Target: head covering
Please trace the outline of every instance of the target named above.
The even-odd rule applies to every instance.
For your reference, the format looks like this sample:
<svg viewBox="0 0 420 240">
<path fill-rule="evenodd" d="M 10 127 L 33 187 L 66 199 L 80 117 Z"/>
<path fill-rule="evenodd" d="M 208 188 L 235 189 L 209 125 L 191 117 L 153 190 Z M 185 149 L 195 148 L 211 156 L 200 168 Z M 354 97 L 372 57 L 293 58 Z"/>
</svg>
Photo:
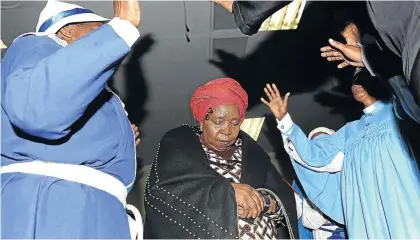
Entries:
<svg viewBox="0 0 420 240">
<path fill-rule="evenodd" d="M 55 0 L 48 0 L 47 4 L 40 14 L 36 29 L 36 32 L 42 32 L 55 34 L 57 32 L 63 27 L 68 24 L 72 23 L 93 22 L 104 22 L 110 20 L 94 14 L 91 10 L 82 7 L 78 5 L 66 3 Z"/>
<path fill-rule="evenodd" d="M 316 128 L 309 133 L 308 138 L 309 139 L 311 140 L 316 133 L 324 133 L 330 135 L 334 134 L 335 132 L 334 130 L 324 127 L 319 127 L 317 128 Z"/>
<path fill-rule="evenodd" d="M 193 95 L 190 101 L 190 107 L 193 115 L 195 119 L 199 122 L 203 122 L 205 116 L 210 108 L 215 108 L 221 105 L 230 104 L 234 104 L 239 108 L 242 122 L 245 116 L 245 112 L 248 106 L 248 95 L 238 82 L 233 79 L 229 78 L 220 78 L 208 82 L 197 89 Z"/>
</svg>

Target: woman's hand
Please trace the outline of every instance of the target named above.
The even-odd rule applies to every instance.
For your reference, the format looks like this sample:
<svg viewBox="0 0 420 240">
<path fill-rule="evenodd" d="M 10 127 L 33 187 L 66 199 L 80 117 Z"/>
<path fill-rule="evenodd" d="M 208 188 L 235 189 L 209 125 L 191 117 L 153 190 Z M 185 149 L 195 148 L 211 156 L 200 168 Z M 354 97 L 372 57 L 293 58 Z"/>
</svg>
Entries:
<svg viewBox="0 0 420 240">
<path fill-rule="evenodd" d="M 268 102 L 263 98 L 261 98 L 261 101 L 266 105 L 267 105 L 272 112 L 280 122 L 287 113 L 287 110 L 288 100 L 290 93 L 287 93 L 284 98 L 285 99 L 282 99 L 280 93 L 275 84 L 269 85 L 271 84 L 266 84 L 266 86 L 264 90 L 269 100 L 269 102 Z"/>
<path fill-rule="evenodd" d="M 232 183 L 232 186 L 235 191 L 236 200 L 238 207 L 238 216 L 242 218 L 254 218 L 258 217 L 261 213 L 264 207 L 264 200 L 261 194 L 253 188 L 246 184 Z"/>
<path fill-rule="evenodd" d="M 138 127 L 136 125 L 132 124 L 131 123 L 131 127 L 132 127 L 135 138 L 135 145 L 138 145 L 140 142 Z"/>
</svg>

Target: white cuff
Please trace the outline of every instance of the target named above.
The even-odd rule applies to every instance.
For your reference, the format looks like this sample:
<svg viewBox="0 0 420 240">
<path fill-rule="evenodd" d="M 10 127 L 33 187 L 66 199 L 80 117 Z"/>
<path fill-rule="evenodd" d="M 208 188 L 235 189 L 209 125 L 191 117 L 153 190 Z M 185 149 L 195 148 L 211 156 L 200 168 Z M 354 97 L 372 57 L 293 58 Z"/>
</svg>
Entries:
<svg viewBox="0 0 420 240">
<path fill-rule="evenodd" d="M 288 135 L 290 134 L 293 126 L 293 122 L 289 113 L 288 113 L 283 117 L 284 118 L 280 121 L 276 119 L 278 125 L 277 126 L 277 127 L 283 134 Z"/>
<path fill-rule="evenodd" d="M 364 48 L 365 46 L 359 43 L 358 42 L 358 45 L 361 49 L 361 53 L 362 61 L 365 67 L 369 72 L 371 75 L 372 76 L 376 76 L 376 74 L 373 70 L 369 64 L 367 60 L 364 52 Z"/>
<path fill-rule="evenodd" d="M 132 24 L 126 20 L 121 19 L 117 17 L 116 17 L 107 23 L 113 28 L 113 29 L 127 44 L 130 47 L 135 43 L 140 36 L 140 34 L 137 28 Z"/>
</svg>

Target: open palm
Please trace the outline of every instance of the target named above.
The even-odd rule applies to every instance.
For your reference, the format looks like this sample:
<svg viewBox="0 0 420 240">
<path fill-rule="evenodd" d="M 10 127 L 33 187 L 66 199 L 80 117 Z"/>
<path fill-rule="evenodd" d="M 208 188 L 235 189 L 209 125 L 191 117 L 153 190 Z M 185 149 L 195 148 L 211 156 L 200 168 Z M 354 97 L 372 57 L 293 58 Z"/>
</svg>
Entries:
<svg viewBox="0 0 420 240">
<path fill-rule="evenodd" d="M 287 110 L 288 100 L 290 93 L 287 93 L 284 98 L 283 100 L 281 96 L 281 95 L 275 84 L 266 84 L 266 86 L 264 90 L 269 100 L 270 101 L 268 101 L 261 97 L 261 101 L 266 105 L 267 105 L 272 112 L 278 120 L 282 120 L 285 115 L 287 114 Z"/>
<path fill-rule="evenodd" d="M 326 46 L 321 49 L 321 56 L 325 58 L 329 61 L 342 61 L 338 66 L 338 68 L 343 68 L 347 66 L 364 67 L 362 58 L 361 49 L 358 45 L 358 42 L 360 42 L 360 35 L 359 31 L 357 27 L 354 23 L 349 23 L 344 29 L 341 33 L 346 42 L 345 44 L 330 39 L 329 42 L 331 46 Z"/>
<path fill-rule="evenodd" d="M 331 46 L 326 46 L 322 48 L 321 49 L 321 56 L 325 58 L 329 61 L 344 61 L 338 65 L 338 68 L 343 68 L 347 66 L 364 67 L 360 47 L 341 43 L 333 40 L 331 38 L 330 42 Z"/>
</svg>

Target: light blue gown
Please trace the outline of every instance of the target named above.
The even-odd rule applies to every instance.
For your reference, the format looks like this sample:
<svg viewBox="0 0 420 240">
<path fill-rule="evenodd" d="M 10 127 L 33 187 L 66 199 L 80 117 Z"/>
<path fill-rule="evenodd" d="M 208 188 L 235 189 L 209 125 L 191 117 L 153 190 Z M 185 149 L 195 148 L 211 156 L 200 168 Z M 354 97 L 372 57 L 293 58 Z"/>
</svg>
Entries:
<svg viewBox="0 0 420 240">
<path fill-rule="evenodd" d="M 120 60 L 131 50 L 126 42 L 106 23 L 95 31 L 67 46 L 63 47 L 57 37 L 31 35 L 19 38 L 11 45 L 4 57 L 1 66 L 1 166 L 16 163 L 37 160 L 83 165 L 105 172 L 117 178 L 130 190 L 135 177 L 135 157 L 133 132 L 126 114 L 118 98 L 104 88 Z M 41 238 L 46 239 L 107 239 L 129 239 L 130 236 L 126 212 L 122 204 L 112 195 L 85 185 L 49 177 L 19 173 L 1 174 L 1 239 L 25 239 Z"/>
<path fill-rule="evenodd" d="M 372 238 L 380 239 L 387 238 L 420 238 L 420 176 L 415 161 L 404 144 L 399 132 L 392 105 L 377 101 L 373 106 L 373 112 L 365 113 L 360 120 L 348 123 L 333 135 L 322 135 L 313 140 L 309 141 L 307 137 L 297 125 L 293 123 L 292 127 L 282 132 L 294 146 L 299 156 L 311 167 L 324 167 L 331 163 L 339 152 L 345 153 L 341 170 L 335 173 L 325 172 L 317 172 L 309 169 L 296 161 L 292 161 L 298 177 L 309 199 L 324 213 L 336 221 L 346 225 L 349 237 L 361 239 Z"/>
</svg>

